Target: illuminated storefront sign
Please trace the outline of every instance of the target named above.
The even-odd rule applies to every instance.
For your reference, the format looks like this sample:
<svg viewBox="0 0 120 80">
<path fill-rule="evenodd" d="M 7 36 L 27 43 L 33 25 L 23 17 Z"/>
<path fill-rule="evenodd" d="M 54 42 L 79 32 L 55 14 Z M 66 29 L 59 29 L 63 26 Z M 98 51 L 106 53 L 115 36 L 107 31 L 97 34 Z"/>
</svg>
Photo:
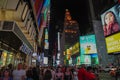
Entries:
<svg viewBox="0 0 120 80">
<path fill-rule="evenodd" d="M 7 65 L 10 65 L 8 64 L 13 63 L 13 53 L 11 52 L 9 52 L 5 50 L 4 49 L 1 53 L 0 62 L 0 67 Z"/>
<path fill-rule="evenodd" d="M 27 47 L 28 46 L 23 43 L 21 47 L 20 46 L 20 50 L 26 54 L 30 54 L 28 55 L 32 54 L 32 53 L 31 49 Z"/>
</svg>

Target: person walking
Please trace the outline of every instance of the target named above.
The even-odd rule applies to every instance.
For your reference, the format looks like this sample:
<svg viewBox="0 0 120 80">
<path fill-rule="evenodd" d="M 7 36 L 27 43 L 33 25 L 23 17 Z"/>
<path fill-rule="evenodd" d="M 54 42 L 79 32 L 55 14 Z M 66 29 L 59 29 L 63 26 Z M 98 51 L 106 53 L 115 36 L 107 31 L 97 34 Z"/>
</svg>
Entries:
<svg viewBox="0 0 120 80">
<path fill-rule="evenodd" d="M 13 79 L 10 75 L 10 70 L 9 69 L 5 69 L 3 73 L 3 77 L 0 78 L 0 80 L 13 80 Z"/>
<path fill-rule="evenodd" d="M 13 75 L 13 80 L 25 80 L 26 72 L 23 68 L 23 67 L 22 63 L 19 63 L 17 69 L 12 71 L 14 72 L 12 73 Z"/>
</svg>

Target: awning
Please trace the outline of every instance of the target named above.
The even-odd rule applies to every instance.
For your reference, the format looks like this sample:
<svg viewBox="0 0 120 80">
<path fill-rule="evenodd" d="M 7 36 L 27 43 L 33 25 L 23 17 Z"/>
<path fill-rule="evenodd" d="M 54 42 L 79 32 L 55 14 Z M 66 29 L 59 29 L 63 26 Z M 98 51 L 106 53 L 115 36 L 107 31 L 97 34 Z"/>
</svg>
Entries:
<svg viewBox="0 0 120 80">
<path fill-rule="evenodd" d="M 30 50 L 31 48 L 31 51 L 33 51 L 33 47 L 32 46 L 26 38 L 22 32 L 19 28 L 17 24 L 13 21 L 1 21 L 0 24 L 0 41 L 4 43 L 17 50 L 19 50 L 19 49 L 22 45 L 23 43 L 27 45 Z"/>
<path fill-rule="evenodd" d="M 11 31 L 0 31 L 0 41 L 5 44 L 6 44 L 11 47 L 15 49 L 16 50 L 18 50 L 21 45 L 22 45 L 22 41 Z M 1 43 L 1 45 L 2 45 L 2 44 Z"/>
</svg>

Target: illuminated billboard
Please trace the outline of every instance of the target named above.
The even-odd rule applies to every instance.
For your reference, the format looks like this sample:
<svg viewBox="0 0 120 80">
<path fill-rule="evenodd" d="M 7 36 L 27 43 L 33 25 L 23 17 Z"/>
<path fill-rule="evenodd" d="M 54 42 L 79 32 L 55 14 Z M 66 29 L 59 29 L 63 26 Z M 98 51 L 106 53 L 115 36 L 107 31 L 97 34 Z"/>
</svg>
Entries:
<svg viewBox="0 0 120 80">
<path fill-rule="evenodd" d="M 91 56 L 89 55 L 80 55 L 80 63 L 83 64 L 91 64 Z"/>
<path fill-rule="evenodd" d="M 91 64 L 99 64 L 98 55 L 96 54 L 92 54 L 91 57 Z"/>
<path fill-rule="evenodd" d="M 46 27 L 45 32 L 45 39 L 48 39 L 48 29 Z"/>
<path fill-rule="evenodd" d="M 106 41 L 106 45 L 108 54 L 116 52 L 116 53 L 119 52 L 120 52 L 120 32 L 115 34 L 111 36 L 110 36 L 105 39 Z"/>
<path fill-rule="evenodd" d="M 35 0 L 34 7 L 36 15 L 37 15 L 42 6 L 43 0 Z M 39 12 L 39 14 L 40 14 L 40 13 Z"/>
<path fill-rule="evenodd" d="M 48 40 L 45 40 L 44 48 L 47 49 L 49 49 L 49 44 Z"/>
<path fill-rule="evenodd" d="M 105 11 L 101 16 L 102 24 L 104 32 L 104 36 L 106 37 L 120 31 L 120 5 L 118 4 L 115 5 L 111 8 Z"/>
<path fill-rule="evenodd" d="M 43 62 L 44 64 L 48 64 L 48 57 L 44 57 L 44 61 Z"/>
<path fill-rule="evenodd" d="M 79 56 L 75 59 L 77 59 L 76 64 L 76 65 L 80 65 L 80 56 Z"/>
<path fill-rule="evenodd" d="M 80 36 L 80 46 L 81 54 L 96 54 L 97 52 L 96 44 L 95 35 L 90 35 L 86 36 Z"/>
<path fill-rule="evenodd" d="M 102 24 L 104 32 L 105 39 L 106 43 L 107 52 L 108 54 L 115 53 L 119 53 L 120 51 L 120 37 L 119 39 L 120 35 L 120 4 L 115 4 L 115 5 L 111 7 L 111 8 L 107 10 L 102 14 L 101 15 Z"/>
<path fill-rule="evenodd" d="M 78 41 L 76 44 L 72 46 L 72 55 L 77 54 L 75 53 L 79 53 L 79 45 L 80 45 Z"/>
<path fill-rule="evenodd" d="M 49 29 L 45 28 L 45 33 L 44 31 L 45 35 L 45 39 L 44 43 L 45 41 L 44 48 L 47 49 L 49 48 L 48 35 L 48 30 Z"/>
</svg>

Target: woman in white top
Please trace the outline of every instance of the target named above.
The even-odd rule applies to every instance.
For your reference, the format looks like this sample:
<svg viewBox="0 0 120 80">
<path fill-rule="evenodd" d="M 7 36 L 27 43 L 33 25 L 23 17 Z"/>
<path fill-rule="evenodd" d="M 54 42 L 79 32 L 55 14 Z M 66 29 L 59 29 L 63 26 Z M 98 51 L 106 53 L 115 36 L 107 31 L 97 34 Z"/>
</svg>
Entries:
<svg viewBox="0 0 120 80">
<path fill-rule="evenodd" d="M 75 66 L 73 73 L 73 80 L 78 80 L 78 70 Z"/>
</svg>

